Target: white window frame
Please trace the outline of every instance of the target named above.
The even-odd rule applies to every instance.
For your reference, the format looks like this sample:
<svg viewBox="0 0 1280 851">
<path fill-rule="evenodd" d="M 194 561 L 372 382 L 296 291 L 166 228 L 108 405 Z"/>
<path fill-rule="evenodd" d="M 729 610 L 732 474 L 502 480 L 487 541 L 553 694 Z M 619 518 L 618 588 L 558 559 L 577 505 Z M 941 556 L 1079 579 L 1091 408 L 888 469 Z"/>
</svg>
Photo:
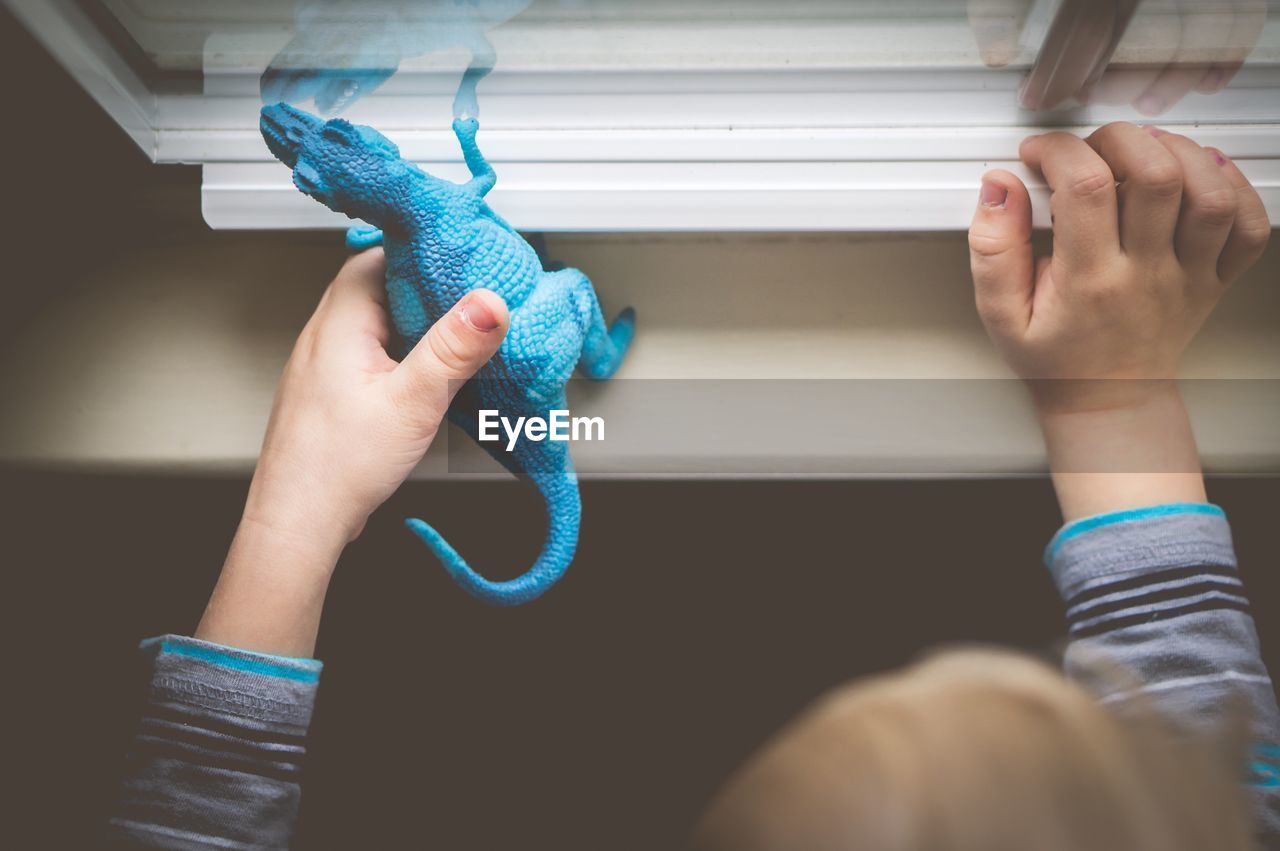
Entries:
<svg viewBox="0 0 1280 851">
<path fill-rule="evenodd" d="M 694 231 L 953 230 L 967 228 L 982 172 L 1002 166 L 1020 174 L 1031 186 L 1038 225 L 1047 225 L 1046 190 L 1016 159 L 1018 141 L 1043 129 L 1042 117 L 1013 108 L 1020 72 L 1001 70 L 838 70 L 822 72 L 776 72 L 496 73 L 483 83 L 482 146 L 500 178 L 489 200 L 517 228 L 544 231 Z M 201 207 L 212 228 L 342 228 L 348 221 L 295 191 L 285 169 L 272 159 L 253 124 L 258 104 L 257 77 L 207 72 L 202 93 L 156 92 L 138 76 L 73 0 L 4 0 L 12 10 L 155 163 L 200 163 L 205 171 Z M 1280 225 L 1280 66 L 1262 65 L 1242 69 L 1230 88 L 1212 97 L 1194 95 L 1159 119 L 1162 126 L 1183 131 L 1233 157 L 1259 189 L 1274 225 Z M 435 174 L 454 178 L 464 175 L 455 142 L 447 128 L 425 130 L 414 117 L 448 115 L 451 84 L 420 79 L 392 81 L 352 109 L 351 119 L 375 125 L 400 145 L 404 154 Z M 1111 120 L 1133 120 L 1129 108 L 1093 107 L 1072 111 L 1061 129 L 1082 132 Z"/>
</svg>

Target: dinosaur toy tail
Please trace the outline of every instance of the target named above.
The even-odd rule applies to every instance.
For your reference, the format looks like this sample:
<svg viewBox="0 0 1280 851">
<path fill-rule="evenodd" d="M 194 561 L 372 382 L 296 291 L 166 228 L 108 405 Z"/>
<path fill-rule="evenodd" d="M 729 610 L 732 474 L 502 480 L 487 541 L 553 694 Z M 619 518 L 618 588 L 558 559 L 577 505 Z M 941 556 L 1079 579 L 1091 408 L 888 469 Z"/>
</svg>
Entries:
<svg viewBox="0 0 1280 851">
<path fill-rule="evenodd" d="M 559 580 L 573 559 L 578 537 L 581 512 L 581 503 L 576 477 L 572 472 L 545 472 L 530 475 L 543 497 L 549 520 L 548 532 L 542 551 L 532 567 L 520 577 L 505 581 L 492 581 L 478 574 L 433 527 L 419 519 L 407 519 L 406 524 L 440 560 L 454 581 L 475 598 L 494 605 L 513 606 L 532 601 L 541 595 Z"/>
</svg>

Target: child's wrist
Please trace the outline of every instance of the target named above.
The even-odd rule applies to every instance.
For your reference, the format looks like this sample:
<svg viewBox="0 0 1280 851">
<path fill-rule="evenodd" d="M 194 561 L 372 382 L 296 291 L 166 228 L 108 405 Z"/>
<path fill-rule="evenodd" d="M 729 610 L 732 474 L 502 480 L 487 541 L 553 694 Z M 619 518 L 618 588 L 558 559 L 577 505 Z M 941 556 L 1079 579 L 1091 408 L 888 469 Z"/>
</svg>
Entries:
<svg viewBox="0 0 1280 851">
<path fill-rule="evenodd" d="M 1091 444 L 1103 439 L 1112 440 L 1128 438 L 1144 443 L 1166 433 L 1169 423 L 1187 421 L 1186 410 L 1176 380 L 1102 379 L 1098 380 L 1042 380 L 1028 381 L 1038 420 L 1047 442 L 1054 444 L 1087 442 Z M 1175 435 L 1180 439 L 1190 435 L 1179 428 Z"/>
<path fill-rule="evenodd" d="M 1102 513 L 1171 502 L 1198 502 L 1206 499 L 1202 472 L 1191 424 L 1176 384 L 1170 382 L 1146 382 L 1123 393 L 1118 387 L 1107 390 L 1114 406 L 1037 408 L 1054 483 L 1065 519 L 1070 520 Z M 1097 402 L 1105 396 L 1096 394 L 1092 399 Z"/>
<path fill-rule="evenodd" d="M 323 603 L 342 545 L 335 541 L 298 537 L 258 521 L 246 514 L 239 526 L 213 594 L 194 636 L 233 647 L 273 654 L 306 657 L 313 654 Z"/>
<path fill-rule="evenodd" d="M 361 501 L 350 494 L 350 489 L 342 487 L 340 475 L 325 481 L 305 481 L 301 476 L 278 472 L 265 456 L 259 463 L 249 490 L 242 518 L 242 525 L 251 524 L 259 534 L 268 530 L 272 537 L 288 543 L 296 549 L 335 551 L 335 556 L 363 530 L 369 514 L 361 509 Z"/>
<path fill-rule="evenodd" d="M 228 556 L 227 564 L 243 562 L 263 562 L 271 564 L 277 571 L 287 564 L 291 572 L 297 575 L 300 582 L 310 583 L 327 582 L 347 542 L 344 535 L 338 533 L 316 534 L 275 523 L 268 518 L 256 516 L 247 511 L 242 517 Z"/>
<path fill-rule="evenodd" d="M 1037 414 L 1043 425 L 1046 420 L 1065 419 L 1087 415 L 1107 416 L 1112 415 L 1127 415 L 1157 406 L 1166 405 L 1175 399 L 1181 404 L 1176 380 L 1171 378 L 1108 378 L 1052 379 L 1027 379 L 1025 383 L 1030 391 Z"/>
</svg>

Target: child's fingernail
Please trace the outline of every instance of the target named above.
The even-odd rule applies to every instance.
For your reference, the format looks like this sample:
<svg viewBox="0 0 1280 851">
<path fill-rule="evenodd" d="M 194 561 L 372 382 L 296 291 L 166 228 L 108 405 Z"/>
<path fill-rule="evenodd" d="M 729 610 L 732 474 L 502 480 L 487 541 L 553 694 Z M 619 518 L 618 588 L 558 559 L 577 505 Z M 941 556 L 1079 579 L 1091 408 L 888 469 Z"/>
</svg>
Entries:
<svg viewBox="0 0 1280 851">
<path fill-rule="evenodd" d="M 1158 137 L 1166 134 L 1166 131 L 1154 125 L 1146 125 L 1144 128 L 1148 133 L 1154 137 Z"/>
<path fill-rule="evenodd" d="M 1139 98 L 1135 104 L 1136 108 L 1141 112 L 1147 115 L 1157 115 L 1162 113 L 1166 110 L 1167 105 L 1163 98 L 1152 94 L 1146 94 Z"/>
<path fill-rule="evenodd" d="M 980 192 L 980 204 L 985 207 L 1004 207 L 1007 200 L 1008 192 L 1007 188 L 999 184 L 983 180 Z"/>
<path fill-rule="evenodd" d="M 1215 161 L 1217 165 L 1222 166 L 1228 162 L 1228 158 L 1220 151 L 1216 149 L 1211 149 Z"/>
<path fill-rule="evenodd" d="M 479 332 L 487 333 L 499 327 L 499 319 L 483 299 L 478 298 L 473 294 L 467 296 L 460 309 L 461 317 Z"/>
<path fill-rule="evenodd" d="M 1222 86 L 1226 75 L 1224 70 L 1220 68 L 1214 68 L 1207 73 L 1197 88 L 1197 90 L 1203 93 L 1213 93 L 1219 90 Z"/>
</svg>

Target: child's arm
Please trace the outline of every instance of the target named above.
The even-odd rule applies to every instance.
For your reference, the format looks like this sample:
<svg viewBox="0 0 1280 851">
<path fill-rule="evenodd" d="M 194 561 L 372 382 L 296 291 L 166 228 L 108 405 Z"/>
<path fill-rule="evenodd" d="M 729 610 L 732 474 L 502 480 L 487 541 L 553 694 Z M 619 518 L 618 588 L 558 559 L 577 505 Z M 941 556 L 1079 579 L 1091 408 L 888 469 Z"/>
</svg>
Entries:
<svg viewBox="0 0 1280 851">
<path fill-rule="evenodd" d="M 1046 442 L 1055 489 L 1067 524 L 1050 543 L 1045 556 L 1067 606 L 1071 642 L 1067 654 L 1068 673 L 1089 677 L 1099 656 L 1138 678 L 1130 690 L 1115 684 L 1104 700 L 1121 704 L 1140 695 L 1189 724 L 1213 729 L 1243 696 L 1254 722 L 1248 772 L 1260 828 L 1272 841 L 1280 840 L 1280 716 L 1260 651 L 1224 514 L 1207 502 L 1193 434 L 1174 379 L 1180 355 L 1227 285 L 1259 257 L 1269 237 L 1268 218 L 1256 193 L 1230 160 L 1183 137 L 1115 123 L 1082 140 L 1059 132 L 1031 138 L 1022 145 L 1022 159 L 1043 173 L 1052 191 L 1054 254 L 1048 258 L 1033 259 L 1029 200 L 1022 182 L 1003 170 L 986 175 L 970 238 L 977 303 L 992 338 L 1031 390 Z"/>
<path fill-rule="evenodd" d="M 195 638 L 164 636 L 143 643 L 152 671 L 140 724 L 129 751 L 120 799 L 111 817 L 109 847 L 286 848 L 300 800 L 299 771 L 321 667 L 311 656 L 330 576 L 345 545 L 359 535 L 369 514 L 394 491 L 424 455 L 441 423 L 453 392 L 495 353 L 505 333 L 508 316 L 499 296 L 484 290 L 465 298 L 440 320 L 399 364 L 384 351 L 391 335 L 384 307 L 382 251 L 378 248 L 351 259 L 328 289 L 297 343 L 283 375 L 242 520 Z"/>
</svg>

